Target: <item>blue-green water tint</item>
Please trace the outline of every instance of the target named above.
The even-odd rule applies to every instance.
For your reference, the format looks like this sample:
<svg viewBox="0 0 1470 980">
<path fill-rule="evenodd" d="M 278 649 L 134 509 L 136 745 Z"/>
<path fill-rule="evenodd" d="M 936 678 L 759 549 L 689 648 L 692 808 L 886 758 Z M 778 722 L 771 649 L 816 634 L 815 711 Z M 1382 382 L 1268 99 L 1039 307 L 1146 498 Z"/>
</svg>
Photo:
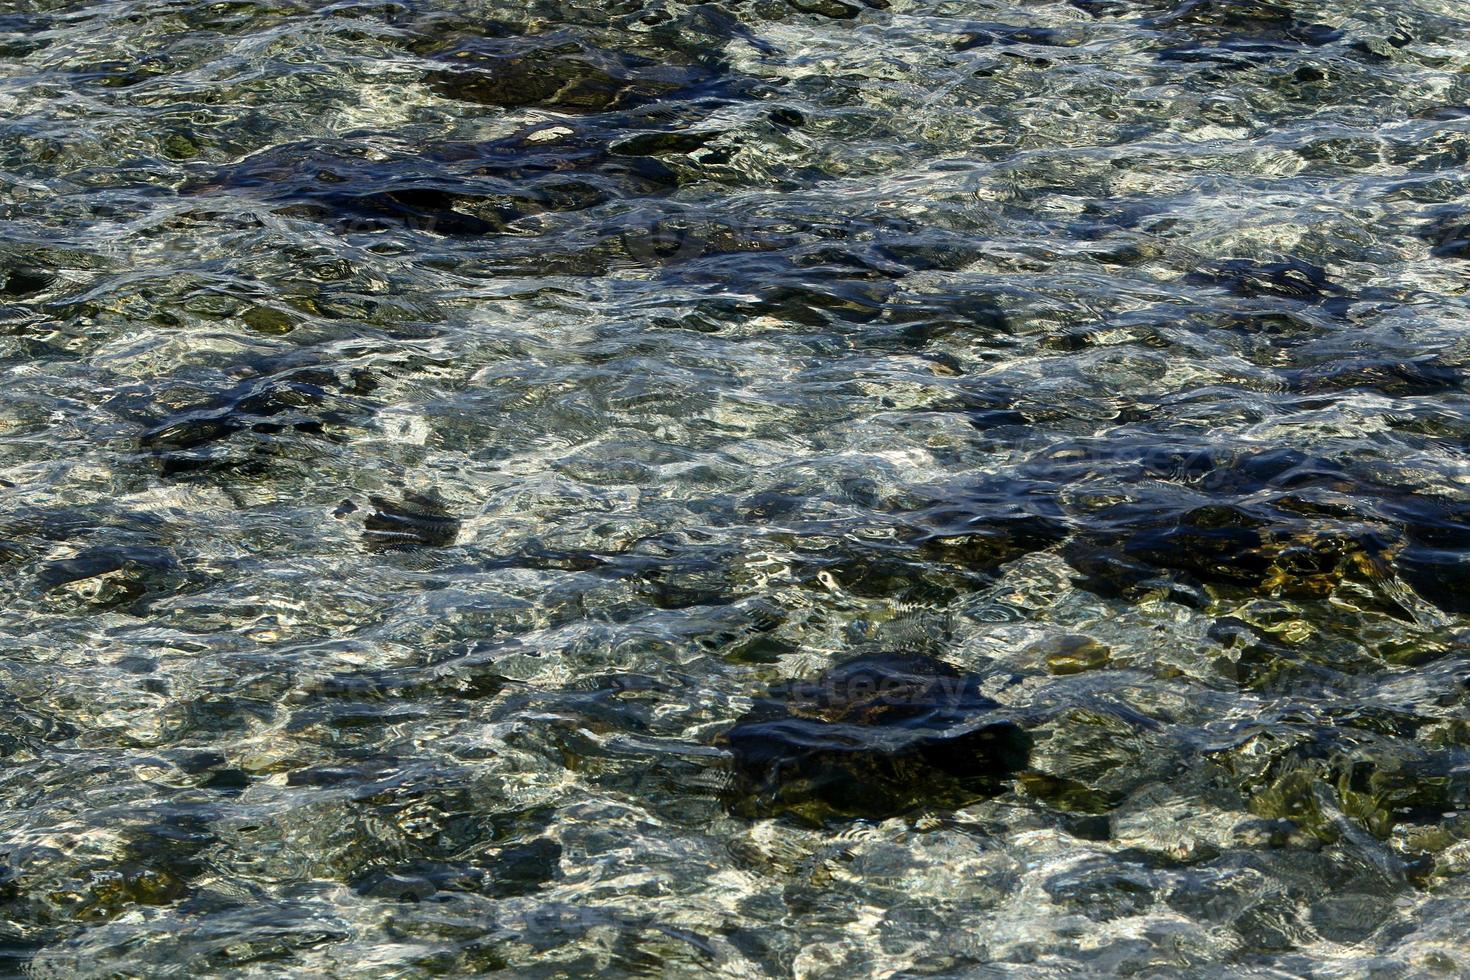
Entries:
<svg viewBox="0 0 1470 980">
<path fill-rule="evenodd" d="M 31 2 L 0 12 L 0 885 L 2 969 L 48 976 L 800 975 L 1432 976 L 1470 972 L 1470 615 L 1466 291 L 1470 278 L 1470 16 L 1450 0 L 1074 0 L 1070 3 L 789 0 L 738 2 Z M 836 725 L 883 798 L 833 786 L 816 745 Z M 908 694 L 823 686 L 852 662 L 904 666 Z M 994 723 L 1015 749 L 978 768 L 954 748 Z"/>
</svg>

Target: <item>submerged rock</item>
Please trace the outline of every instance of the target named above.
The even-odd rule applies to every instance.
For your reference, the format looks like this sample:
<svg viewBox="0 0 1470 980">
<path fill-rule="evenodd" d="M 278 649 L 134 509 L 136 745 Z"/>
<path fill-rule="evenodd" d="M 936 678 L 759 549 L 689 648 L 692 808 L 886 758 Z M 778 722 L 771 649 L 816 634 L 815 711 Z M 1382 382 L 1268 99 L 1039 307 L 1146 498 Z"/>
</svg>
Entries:
<svg viewBox="0 0 1470 980">
<path fill-rule="evenodd" d="M 1055 546 L 1066 539 L 1071 529 L 1056 497 L 1056 484 L 1017 478 L 1001 481 L 992 479 L 916 513 L 913 521 L 920 534 L 918 541 L 926 555 L 973 569 L 993 572 L 1008 561 Z"/>
<path fill-rule="evenodd" d="M 643 105 L 678 92 L 689 93 L 717 80 L 717 72 L 705 66 L 664 63 L 636 55 L 596 47 L 561 34 L 537 39 L 538 45 L 527 50 L 525 38 L 510 42 L 494 39 L 474 40 L 437 53 L 436 59 L 447 67 L 431 69 L 424 81 L 439 96 L 457 101 L 513 109 L 533 106 L 570 114 L 597 113 Z"/>
<path fill-rule="evenodd" d="M 980 25 L 954 43 L 954 49 L 959 52 L 997 45 L 1031 45 L 1047 47 L 1057 47 L 1074 46 L 1077 42 L 1058 30 L 993 23 Z"/>
<path fill-rule="evenodd" d="M 453 544 L 459 534 L 460 522 L 447 512 L 442 502 L 435 497 L 408 492 L 399 504 L 378 496 L 370 497 L 375 510 L 365 521 L 363 538 L 370 547 L 381 550 L 399 550 L 423 547 L 443 547 Z"/>
<path fill-rule="evenodd" d="M 1112 662 L 1112 652 L 1109 647 L 1088 636 L 1075 634 L 1065 634 L 1033 645 L 1028 651 L 1041 657 L 1050 673 L 1056 675 L 1069 675 L 1108 667 Z"/>
<path fill-rule="evenodd" d="M 1340 39 L 1343 33 L 1325 24 L 1301 21 L 1291 5 L 1253 0 L 1187 0 L 1152 20 L 1152 26 L 1165 29 L 1183 29 L 1193 34 L 1264 40 L 1293 41 L 1303 46 L 1318 47 Z"/>
<path fill-rule="evenodd" d="M 865 10 L 886 10 L 889 5 L 888 0 L 786 0 L 789 6 L 800 12 L 835 19 L 854 19 Z"/>
<path fill-rule="evenodd" d="M 1136 597 L 1171 584 L 1170 597 L 1196 606 L 1203 600 L 1197 586 L 1248 589 L 1272 597 L 1314 601 L 1353 594 L 1356 607 L 1427 622 L 1436 618 L 1429 605 L 1448 612 L 1460 610 L 1470 565 L 1459 560 L 1470 543 L 1470 505 L 1413 483 L 1397 484 L 1343 462 L 1286 448 L 1240 453 L 1221 447 L 1164 443 L 1152 448 L 1087 445 L 1039 456 L 1025 471 L 1029 477 L 1045 476 L 1059 487 L 1088 487 L 1086 494 L 1069 490 L 1068 520 L 1078 529 L 1058 549 L 1080 576 L 1078 585 L 1101 595 Z"/>
<path fill-rule="evenodd" d="M 1418 360 L 1360 359 L 1339 361 L 1294 372 L 1287 372 L 1287 376 L 1298 390 L 1311 393 L 1345 391 L 1359 388 L 1373 390 L 1392 396 L 1403 397 L 1440 394 L 1460 390 L 1465 382 L 1463 372 L 1455 366 L 1437 358 Z"/>
<path fill-rule="evenodd" d="M 370 389 L 374 382 L 368 371 L 351 371 L 269 360 L 248 367 L 260 373 L 184 408 L 174 408 L 159 416 L 155 404 L 140 409 L 119 398 L 110 403 L 119 414 L 132 415 L 147 425 L 139 437 L 139 448 L 154 457 L 165 477 L 203 470 L 261 470 L 269 457 L 284 451 L 298 440 L 333 441 L 340 430 L 354 424 L 354 411 L 362 406 L 354 397 Z"/>
<path fill-rule="evenodd" d="M 728 792 L 728 806 L 737 815 L 752 817 L 786 814 L 817 821 L 828 818 L 887 818 L 920 806 L 956 807 L 1001 793 L 1009 779 L 1028 762 L 1032 739 L 1019 725 L 1003 716 L 1000 704 L 980 694 L 979 679 L 927 656 L 892 653 L 856 657 L 838 664 L 813 680 L 791 682 L 774 687 L 722 737 L 733 757 L 734 778 Z"/>
<path fill-rule="evenodd" d="M 1182 514 L 1126 519 L 1113 530 L 1078 536 L 1063 549 L 1068 562 L 1085 577 L 1079 584 L 1103 595 L 1131 595 L 1166 571 L 1187 582 L 1250 589 L 1267 595 L 1300 599 L 1325 599 L 1345 582 L 1355 581 L 1371 588 L 1389 614 L 1413 619 L 1420 602 L 1394 576 L 1393 561 L 1403 548 L 1403 537 L 1388 527 L 1315 515 L 1292 515 L 1284 508 L 1255 508 L 1219 503 L 1197 507 Z"/>
<path fill-rule="evenodd" d="M 441 144 L 381 159 L 369 159 L 338 143 L 287 143 L 220 168 L 201 168 L 180 190 L 190 197 L 238 196 L 268 205 L 285 217 L 319 223 L 342 235 L 391 231 L 419 232 L 449 238 L 478 238 L 506 233 L 518 222 L 541 214 L 586 210 L 615 199 L 665 195 L 679 186 L 682 177 L 646 151 L 652 147 L 625 146 L 630 119 L 620 117 L 617 123 L 599 127 L 581 119 L 574 130 L 571 126 L 539 126 L 487 142 Z M 673 125 L 666 119 L 647 123 L 656 143 L 657 127 Z"/>
<path fill-rule="evenodd" d="M 1221 744 L 1209 750 L 1208 759 L 1226 774 L 1247 797 L 1251 811 L 1262 817 L 1289 820 L 1307 832 L 1329 843 L 1344 835 L 1345 815 L 1377 837 L 1387 839 L 1397 824 L 1432 823 L 1463 810 L 1470 801 L 1470 782 L 1458 753 L 1435 752 L 1400 731 L 1397 737 L 1372 731 L 1347 716 L 1350 710 L 1345 707 L 1342 727 L 1293 722 L 1270 724 L 1256 720 L 1242 724 Z"/>
<path fill-rule="evenodd" d="M 1442 258 L 1465 259 L 1470 258 L 1470 213 L 1457 209 L 1437 211 L 1418 232 L 1419 236 L 1430 244 L 1432 256 Z"/>
<path fill-rule="evenodd" d="M 121 606 L 141 600 L 151 593 L 160 593 L 177 584 L 179 565 L 171 554 L 162 548 L 120 546 L 87 548 L 70 558 L 52 561 L 44 565 L 37 574 L 37 583 L 41 590 L 55 598 L 72 601 L 93 609 Z"/>
<path fill-rule="evenodd" d="M 17 267 L 0 271 L 0 280 L 4 280 L 0 287 L 0 295 L 15 298 L 28 297 L 46 290 L 56 281 L 55 275 L 47 270 L 27 267 Z"/>
<path fill-rule="evenodd" d="M 1196 272 L 1188 280 L 1200 284 L 1220 286 L 1247 298 L 1272 297 L 1315 303 L 1343 294 L 1344 290 L 1330 280 L 1321 267 L 1296 259 L 1280 262 L 1258 262 L 1246 259 L 1232 259 L 1221 263 L 1216 267 Z"/>
</svg>

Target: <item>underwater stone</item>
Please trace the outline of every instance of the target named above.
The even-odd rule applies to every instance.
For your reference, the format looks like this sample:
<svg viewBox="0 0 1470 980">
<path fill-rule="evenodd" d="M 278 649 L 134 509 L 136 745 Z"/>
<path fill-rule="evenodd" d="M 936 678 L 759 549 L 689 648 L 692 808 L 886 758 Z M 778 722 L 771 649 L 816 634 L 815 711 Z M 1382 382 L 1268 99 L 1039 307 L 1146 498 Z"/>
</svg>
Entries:
<svg viewBox="0 0 1470 980">
<path fill-rule="evenodd" d="M 453 544 L 459 533 L 459 521 L 445 510 L 443 503 L 434 497 L 409 492 L 399 504 L 379 496 L 369 498 L 375 510 L 365 521 L 364 540 L 371 547 L 383 550 L 400 550 L 421 547 L 443 547 Z"/>
<path fill-rule="evenodd" d="M 540 105 L 565 111 L 595 112 L 610 109 L 628 100 L 626 86 L 611 76 L 590 66 L 568 61 L 558 62 L 529 57 L 508 59 L 471 69 L 437 69 L 424 77 L 431 89 L 441 96 L 459 101 L 510 108 Z"/>
<path fill-rule="evenodd" d="M 1442 210 L 1432 214 L 1429 221 L 1419 229 L 1418 235 L 1431 245 L 1431 254 L 1438 258 L 1470 259 L 1470 212 L 1455 208 L 1448 210 Z M 1470 115 L 1470 111 L 1456 107 L 1449 107 L 1439 110 L 1439 115 L 1432 118 L 1447 119 L 1458 119 Z"/>
<path fill-rule="evenodd" d="M 71 558 L 49 562 L 38 572 L 37 583 L 43 592 L 68 597 L 91 607 L 107 608 L 136 601 L 167 586 L 179 570 L 178 562 L 164 549 L 140 547 L 95 547 L 83 551 Z"/>
<path fill-rule="evenodd" d="M 276 436 L 288 431 L 318 436 L 325 435 L 325 424 L 346 422 L 345 415 L 326 406 L 333 400 L 327 387 L 341 387 L 333 372 L 311 369 L 298 369 L 276 375 L 248 380 L 204 403 L 172 413 L 158 420 L 139 437 L 140 448 L 156 456 L 165 476 L 202 469 L 236 466 L 248 461 L 248 450 L 232 453 L 218 445 L 238 433 L 252 432 L 264 436 Z"/>
<path fill-rule="evenodd" d="M 1461 369 L 1436 359 L 1412 361 L 1366 360 L 1341 361 L 1296 372 L 1289 375 L 1300 390 L 1311 393 L 1343 391 L 1358 388 L 1372 389 L 1388 395 L 1402 397 L 1445 393 L 1461 389 L 1465 380 Z"/>
<path fill-rule="evenodd" d="M 956 807 L 998 794 L 1029 759 L 1031 736 L 1002 714 L 1000 705 L 980 693 L 980 680 L 928 656 L 889 653 L 856 657 L 840 663 L 813 680 L 784 683 L 773 688 L 722 737 L 733 757 L 734 776 L 727 801 L 734 814 L 751 817 L 785 814 L 819 822 L 825 818 L 887 818 L 921 806 Z"/>
<path fill-rule="evenodd" d="M 1076 634 L 1069 634 L 1048 639 L 1033 645 L 1029 651 L 1042 656 L 1050 673 L 1056 675 L 1069 675 L 1108 667 L 1112 661 L 1111 648 L 1088 636 Z"/>
<path fill-rule="evenodd" d="M 1342 288 L 1333 283 L 1321 267 L 1296 259 L 1280 262 L 1258 262 L 1246 259 L 1232 259 L 1221 263 L 1214 268 L 1196 273 L 1188 278 L 1191 282 L 1221 286 L 1248 298 L 1273 297 L 1316 303 L 1343 294 Z"/>
<path fill-rule="evenodd" d="M 1193 509 L 1174 520 L 1150 527 L 1135 527 L 1123 545 L 1115 571 L 1125 574 L 1128 566 L 1157 570 L 1168 569 L 1193 575 L 1203 582 L 1238 585 L 1287 596 L 1320 597 L 1328 594 L 1345 578 L 1379 582 L 1391 576 L 1387 563 L 1403 544 L 1389 529 L 1369 525 L 1323 524 L 1312 526 L 1306 521 L 1273 520 L 1236 506 L 1213 504 Z M 1106 550 L 1093 541 L 1079 540 L 1070 544 L 1067 556 L 1079 570 L 1096 573 Z"/>
<path fill-rule="evenodd" d="M 43 291 L 51 286 L 55 281 L 55 277 L 52 273 L 40 269 L 17 267 L 3 273 L 3 286 L 0 286 L 0 294 L 12 297 L 26 297 Z"/>
<path fill-rule="evenodd" d="M 1052 47 L 1070 46 L 1077 42 L 1071 41 L 1059 31 L 1045 28 L 1020 27 L 1002 24 L 986 24 L 954 43 L 954 50 L 961 52 L 994 45 L 1010 45 L 1019 44 Z"/>
<path fill-rule="evenodd" d="M 851 19 L 857 17 L 866 6 L 870 9 L 884 9 L 888 6 L 886 0 L 865 0 L 861 3 L 849 2 L 845 0 L 788 0 L 789 5 L 799 11 L 835 19 Z"/>
<path fill-rule="evenodd" d="M 425 83 L 439 96 L 458 101 L 514 109 L 534 106 L 572 114 L 596 113 L 635 107 L 714 80 L 712 73 L 702 67 L 661 64 L 646 58 L 570 42 L 529 51 L 519 48 L 514 52 L 493 42 L 471 42 L 438 54 L 437 60 L 453 67 L 435 68 L 426 74 Z"/>
<path fill-rule="evenodd" d="M 539 838 L 527 842 L 508 846 L 496 853 L 489 861 L 494 893 L 502 898 L 530 894 L 557 877 L 563 852 L 562 845 L 551 839 Z"/>
<path fill-rule="evenodd" d="M 254 306 L 241 315 L 242 322 L 254 332 L 271 335 L 284 335 L 294 329 L 295 323 L 291 317 L 279 310 L 263 306 Z"/>
</svg>

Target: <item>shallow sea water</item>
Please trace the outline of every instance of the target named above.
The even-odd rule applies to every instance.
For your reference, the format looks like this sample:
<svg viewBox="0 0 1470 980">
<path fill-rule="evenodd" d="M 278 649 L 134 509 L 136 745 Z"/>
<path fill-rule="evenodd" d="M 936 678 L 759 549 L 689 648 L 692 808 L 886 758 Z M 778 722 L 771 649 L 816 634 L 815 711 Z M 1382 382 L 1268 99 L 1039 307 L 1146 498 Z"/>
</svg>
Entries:
<svg viewBox="0 0 1470 980">
<path fill-rule="evenodd" d="M 0 972 L 38 976 L 519 976 L 1470 976 L 1470 333 L 1470 14 L 1451 0 L 1074 0 L 1070 3 L 795 0 L 676 2 L 20 0 L 0 11 Z M 1031 739 L 1026 764 L 959 799 L 899 764 L 878 796 L 830 803 L 788 774 L 737 779 L 739 719 L 802 708 L 802 684 L 851 656 L 895 654 L 964 675 L 957 711 L 1005 714 Z M 882 718 L 854 735 L 880 756 L 894 745 Z M 849 785 L 880 778 L 860 754 Z"/>
</svg>

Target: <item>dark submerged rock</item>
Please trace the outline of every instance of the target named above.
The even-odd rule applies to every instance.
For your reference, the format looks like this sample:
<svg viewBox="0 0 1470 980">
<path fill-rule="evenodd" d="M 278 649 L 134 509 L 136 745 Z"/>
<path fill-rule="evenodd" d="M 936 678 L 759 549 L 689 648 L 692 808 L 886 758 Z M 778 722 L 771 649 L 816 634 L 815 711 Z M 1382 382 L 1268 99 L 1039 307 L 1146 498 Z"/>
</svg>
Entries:
<svg viewBox="0 0 1470 980">
<path fill-rule="evenodd" d="M 1066 36 L 1062 32 L 1048 28 L 1020 27 L 1002 24 L 981 24 L 955 43 L 954 50 L 961 52 L 994 45 L 1032 45 L 1048 47 L 1067 46 Z"/>
<path fill-rule="evenodd" d="M 980 693 L 979 680 L 928 656 L 890 653 L 855 657 L 833 667 L 815 679 L 774 686 L 723 738 L 733 757 L 734 776 L 726 799 L 732 812 L 745 817 L 789 815 L 808 820 L 891 817 L 920 806 L 956 807 L 1001 793 L 1009 779 L 1028 762 L 1032 739 L 1019 725 L 1003 716 L 1000 705 Z"/>
<path fill-rule="evenodd" d="M 493 856 L 490 861 L 494 892 L 499 896 L 507 897 L 531 894 L 559 876 L 559 865 L 564 850 L 560 844 L 548 838 L 538 838 L 527 842 L 506 846 Z"/>
<path fill-rule="evenodd" d="M 1220 286 L 1247 298 L 1272 297 L 1315 303 L 1342 295 L 1344 291 L 1329 279 L 1322 267 L 1296 259 L 1279 262 L 1259 262 L 1247 259 L 1232 259 L 1221 263 L 1216 267 L 1195 273 L 1188 280 L 1195 283 Z"/>
<path fill-rule="evenodd" d="M 513 109 L 533 106 L 571 114 L 598 113 L 640 106 L 677 92 L 712 83 L 718 76 L 714 70 L 697 64 L 670 64 L 628 53 L 602 49 L 559 34 L 536 39 L 538 46 L 527 50 L 527 39 L 474 39 L 438 53 L 437 60 L 452 67 L 435 68 L 426 74 L 425 83 L 437 94 L 453 100 Z"/>
<path fill-rule="evenodd" d="M 484 870 L 462 862 L 445 862 L 418 860 L 390 867 L 374 868 L 358 876 L 350 883 L 357 894 L 371 898 L 403 902 L 421 902 L 443 892 L 474 892 L 486 887 Z"/>
<path fill-rule="evenodd" d="M 1170 597 L 1196 606 L 1203 597 L 1195 587 L 1212 586 L 1303 600 L 1327 600 L 1345 586 L 1372 609 L 1399 618 L 1434 619 L 1428 605 L 1448 613 L 1470 609 L 1470 502 L 1411 483 L 1399 484 L 1359 471 L 1345 461 L 1315 457 L 1287 448 L 1240 454 L 1214 448 L 1163 445 L 1122 459 L 1120 450 L 1083 446 L 1078 462 L 1054 461 L 1045 470 L 1060 486 L 1108 477 L 1128 501 L 1117 501 L 1100 494 L 1099 505 L 1070 515 L 1078 530 L 1062 545 L 1061 554 L 1080 575 L 1079 585 L 1102 595 L 1132 597 L 1167 586 Z M 1098 459 L 1111 451 L 1118 458 Z"/>
<path fill-rule="evenodd" d="M 508 223 L 530 212 L 510 200 L 481 195 L 458 193 L 431 187 L 407 187 L 373 194 L 315 194 L 306 202 L 288 207 L 283 213 L 331 225 L 344 234 L 389 230 L 397 228 L 414 229 L 450 237 L 475 237 L 501 232 Z M 480 210 L 481 214 L 469 213 L 465 206 Z"/>
<path fill-rule="evenodd" d="M 178 584 L 180 576 L 179 564 L 166 549 L 138 546 L 96 546 L 82 551 L 70 558 L 48 562 L 38 572 L 36 582 L 41 591 L 54 597 L 70 598 L 92 608 L 109 608 L 127 605 L 167 590 Z"/>
<path fill-rule="evenodd" d="M 329 389 L 342 387 L 339 379 L 330 370 L 299 369 L 245 381 L 205 403 L 157 419 L 139 438 L 140 448 L 155 455 L 165 476 L 199 470 L 237 467 L 255 462 L 254 455 L 246 445 L 232 448 L 222 444 L 238 433 L 250 433 L 266 441 L 290 432 L 322 437 L 330 426 L 347 423 L 348 415 L 331 406 L 342 402 Z"/>
<path fill-rule="evenodd" d="M 914 523 L 921 533 L 916 543 L 933 559 L 961 564 L 967 568 L 993 572 L 1006 562 L 1055 546 L 1066 539 L 1071 528 L 1056 498 L 1056 485 L 1039 481 L 1012 479 L 979 485 L 968 492 L 938 503 L 915 514 Z"/>
<path fill-rule="evenodd" d="M 16 298 L 28 297 L 48 289 L 55 281 L 55 276 L 47 270 L 27 267 L 15 267 L 8 270 L 0 270 L 0 277 L 3 277 L 3 285 L 0 285 L 0 295 Z"/>
<path fill-rule="evenodd" d="M 683 139 L 678 126 L 699 119 L 636 119 L 621 112 L 600 122 L 581 118 L 566 126 L 539 126 L 485 143 L 448 143 L 382 160 L 367 159 L 340 144 L 287 144 L 220 168 L 203 169 L 180 190 L 186 196 L 206 198 L 239 196 L 263 203 L 287 217 L 319 223 L 342 235 L 404 230 L 452 238 L 478 238 L 505 233 L 524 220 L 549 213 L 582 211 L 616 199 L 666 196 L 686 179 L 652 153 L 671 150 L 658 141 Z M 628 130 L 642 131 L 630 144 Z"/>
<path fill-rule="evenodd" d="M 1173 9 L 1150 20 L 1151 25 L 1161 28 L 1182 28 L 1194 33 L 1256 38 L 1292 40 L 1316 47 L 1340 39 L 1343 34 L 1327 25 L 1302 21 L 1290 5 L 1253 0 L 1186 0 L 1186 2 L 1173 5 Z"/>
<path fill-rule="evenodd" d="M 1470 259 L 1470 212 L 1456 208 L 1434 212 L 1418 231 L 1419 236 L 1431 245 L 1431 255 L 1439 258 Z"/>
<path fill-rule="evenodd" d="M 1068 0 L 1069 5 L 1088 14 L 1094 18 L 1119 17 L 1133 13 L 1137 4 L 1129 0 Z"/>
<path fill-rule="evenodd" d="M 1343 564 L 1357 556 L 1382 554 L 1393 543 L 1373 538 L 1372 529 L 1350 529 L 1295 527 L 1271 520 L 1237 506 L 1209 505 L 1186 512 L 1171 526 L 1131 541 L 1128 551 L 1155 564 L 1167 564 L 1193 571 L 1205 580 L 1235 582 L 1288 595 L 1318 595 L 1330 591 L 1345 571 Z"/>
<path fill-rule="evenodd" d="M 1302 43 L 1317 45 L 1326 43 L 1332 38 L 1313 40 L 1309 38 L 1300 40 L 1262 41 L 1234 38 L 1230 38 L 1213 43 L 1189 44 L 1163 49 L 1158 52 L 1159 60 L 1187 63 L 1212 63 L 1243 70 L 1272 59 L 1293 57 Z M 1312 78 L 1309 72 L 1301 81 L 1322 80 Z"/>
<path fill-rule="evenodd" d="M 460 526 L 459 520 L 448 513 L 442 502 L 433 496 L 407 493 L 400 504 L 379 496 L 370 497 L 375 510 L 365 521 L 363 539 L 369 547 L 380 550 L 400 550 L 424 547 L 445 547 L 453 544 L 458 535 Z"/>
<path fill-rule="evenodd" d="M 1343 32 L 1326 24 L 1303 21 L 1289 6 L 1250 0 L 1191 0 L 1187 2 L 1155 6 L 1156 15 L 1144 21 L 1158 31 L 1165 44 L 1157 53 L 1160 61 L 1211 64 L 1238 71 L 1250 70 L 1269 62 L 1294 60 L 1311 50 L 1332 45 L 1344 38 Z M 1076 5 L 1088 10 L 1093 4 L 1088 0 L 1080 0 Z"/>
<path fill-rule="evenodd" d="M 836 19 L 854 19 L 866 8 L 870 10 L 883 10 L 889 7 L 888 0 L 861 0 L 854 2 L 847 0 L 787 0 L 788 5 L 801 12 Z"/>
<path fill-rule="evenodd" d="M 1299 390 L 1315 393 L 1365 388 L 1396 396 L 1430 395 L 1460 390 L 1465 382 L 1461 369 L 1434 358 L 1422 360 L 1405 360 L 1367 359 L 1336 362 L 1287 373 L 1290 379 Z"/>
<path fill-rule="evenodd" d="M 1317 514 L 1291 512 L 1296 505 L 1310 511 L 1306 502 L 1284 497 L 1273 507 L 1214 502 L 1175 514 L 1149 514 L 1146 508 L 1127 508 L 1131 513 L 1112 514 L 1102 520 L 1113 527 L 1077 536 L 1064 547 L 1064 557 L 1084 576 L 1080 584 L 1099 594 L 1133 596 L 1169 575 L 1187 585 L 1196 583 L 1247 589 L 1270 595 L 1301 599 L 1325 599 L 1347 580 L 1361 583 L 1382 596 L 1384 612 L 1413 618 L 1413 602 L 1395 579 L 1392 563 L 1404 546 L 1403 536 L 1390 527 Z"/>
<path fill-rule="evenodd" d="M 1389 837 L 1395 824 L 1431 821 L 1460 810 L 1470 803 L 1470 787 L 1457 754 L 1430 752 L 1420 743 L 1378 734 L 1358 726 L 1344 728 L 1303 723 L 1269 724 L 1246 722 L 1205 754 L 1210 763 L 1220 768 L 1248 798 L 1250 811 L 1261 817 L 1290 820 L 1306 832 L 1328 843 L 1341 837 L 1344 825 L 1336 809 L 1381 839 Z"/>
</svg>

